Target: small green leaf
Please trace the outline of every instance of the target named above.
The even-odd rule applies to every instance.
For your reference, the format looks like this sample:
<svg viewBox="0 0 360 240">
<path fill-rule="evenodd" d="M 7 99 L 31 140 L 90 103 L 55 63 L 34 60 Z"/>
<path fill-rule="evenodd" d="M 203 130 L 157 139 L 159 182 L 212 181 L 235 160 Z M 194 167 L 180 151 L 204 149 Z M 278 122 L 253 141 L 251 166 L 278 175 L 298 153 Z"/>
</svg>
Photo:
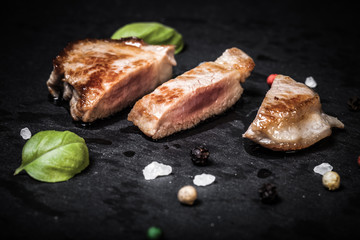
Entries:
<svg viewBox="0 0 360 240">
<path fill-rule="evenodd" d="M 128 37 L 137 37 L 143 39 L 146 43 L 156 45 L 175 45 L 175 55 L 182 51 L 184 44 L 183 40 L 182 35 L 172 28 L 156 22 L 140 22 L 138 23 L 134 23 L 128 24 L 119 29 L 112 35 L 111 39 L 118 39 Z"/>
<path fill-rule="evenodd" d="M 32 177 L 37 180 L 47 182 L 54 182 L 65 181 L 71 178 L 76 174 L 80 172 L 89 165 L 89 155 L 85 140 L 74 133 L 67 131 L 62 132 L 50 130 L 48 131 L 43 131 L 36 134 L 24 145 L 22 153 L 22 163 L 19 168 L 16 169 L 14 175 L 16 175 L 23 170 L 24 170 Z"/>
</svg>

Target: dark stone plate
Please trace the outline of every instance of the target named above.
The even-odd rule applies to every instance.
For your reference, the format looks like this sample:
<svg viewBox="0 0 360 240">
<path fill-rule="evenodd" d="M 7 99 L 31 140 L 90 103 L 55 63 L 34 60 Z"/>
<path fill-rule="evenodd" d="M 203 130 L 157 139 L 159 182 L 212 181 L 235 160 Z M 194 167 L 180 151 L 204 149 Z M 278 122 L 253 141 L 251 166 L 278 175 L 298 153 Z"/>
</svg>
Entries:
<svg viewBox="0 0 360 240">
<path fill-rule="evenodd" d="M 356 23 L 358 14 L 352 6 L 329 2 L 321 7 L 303 1 L 275 2 L 271 1 L 191 2 L 125 1 L 68 1 L 35 3 L 14 1 L 11 5 L 3 8 L 2 49 L 0 79 L 0 197 L 0 235 L 2 239 L 22 238 L 51 239 L 144 239 L 149 226 L 159 226 L 163 231 L 165 239 L 321 239 L 325 237 L 345 239 L 357 232 L 360 214 L 360 171 L 357 161 L 360 151 L 360 112 L 349 111 L 347 102 L 350 97 L 360 96 L 359 65 L 359 27 Z M 226 48 L 237 47 L 252 56 L 257 66 L 245 83 L 243 96 L 232 108 L 220 115 L 207 120 L 196 127 L 173 135 L 158 141 L 153 141 L 145 136 L 127 120 L 128 108 L 109 118 L 85 127 L 73 122 L 66 107 L 57 105 L 50 101 L 45 83 L 52 69 L 52 60 L 68 42 L 85 38 L 108 38 L 121 26 L 134 21 L 157 21 L 173 27 L 183 34 L 187 46 L 176 58 L 178 64 L 174 69 L 174 77 L 202 62 L 215 60 Z M 335 129 L 331 136 L 304 150 L 295 152 L 272 152 L 241 137 L 253 120 L 267 90 L 266 77 L 272 73 L 288 75 L 300 82 L 304 82 L 306 77 L 313 76 L 319 86 L 314 90 L 319 93 L 324 112 L 337 117 L 346 125 L 344 130 Z M 21 151 L 25 142 L 18 133 L 26 126 L 34 133 L 44 130 L 70 130 L 85 138 L 90 152 L 90 166 L 68 181 L 54 184 L 38 182 L 25 173 L 13 177 L 13 173 L 21 162 Z M 194 175 L 208 173 L 216 176 L 216 182 L 206 187 L 197 187 L 199 199 L 194 206 L 189 207 L 179 204 L 176 193 L 183 185 L 192 184 Z M 329 162 L 341 176 L 341 188 L 331 193 L 322 186 L 321 176 L 313 172 L 313 168 L 323 162 Z M 174 167 L 172 175 L 149 181 L 144 180 L 142 169 L 154 160 Z M 189 155 L 191 148 L 203 144 L 210 150 L 210 165 L 203 167 L 194 166 Z M 276 204 L 262 204 L 257 191 L 264 183 L 276 184 L 279 200 Z"/>
</svg>

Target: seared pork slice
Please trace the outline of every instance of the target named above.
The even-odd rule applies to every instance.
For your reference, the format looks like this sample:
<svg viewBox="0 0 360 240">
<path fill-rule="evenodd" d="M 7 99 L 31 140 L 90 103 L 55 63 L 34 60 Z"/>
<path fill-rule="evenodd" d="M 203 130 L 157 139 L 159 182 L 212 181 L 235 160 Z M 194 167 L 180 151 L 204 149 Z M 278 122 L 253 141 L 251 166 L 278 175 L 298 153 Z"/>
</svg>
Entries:
<svg viewBox="0 0 360 240">
<path fill-rule="evenodd" d="M 176 63 L 174 56 L 174 46 L 170 45 L 148 45 L 139 39 L 133 38 L 127 38 L 119 40 L 110 40 L 88 39 L 77 41 L 69 44 L 53 61 L 54 68 L 47 83 L 48 88 L 52 96 L 56 98 L 62 97 L 66 100 L 70 100 L 70 109 L 71 115 L 74 120 L 80 120 L 84 122 L 91 122 L 97 119 L 104 118 L 132 104 L 139 98 L 155 89 L 159 85 L 172 77 L 172 68 Z"/>
<path fill-rule="evenodd" d="M 252 59 L 242 51 L 236 48 L 227 49 L 215 62 L 206 62 L 183 74 L 163 84 L 157 88 L 151 93 L 145 96 L 136 103 L 128 116 L 128 120 L 133 122 L 144 134 L 155 139 L 159 139 L 179 131 L 193 127 L 201 121 L 215 115 L 223 112 L 238 101 L 243 91 L 240 83 L 245 81 L 245 78 L 249 76 L 255 65 Z"/>
<path fill-rule="evenodd" d="M 319 95 L 305 85 L 297 82 L 287 76 L 277 75 L 272 84 L 271 88 L 267 93 L 258 112 L 256 117 L 243 136 L 267 148 L 277 151 L 299 150 L 310 146 L 331 134 L 331 127 L 344 128 L 344 124 L 336 118 L 328 115 L 322 112 Z"/>
</svg>

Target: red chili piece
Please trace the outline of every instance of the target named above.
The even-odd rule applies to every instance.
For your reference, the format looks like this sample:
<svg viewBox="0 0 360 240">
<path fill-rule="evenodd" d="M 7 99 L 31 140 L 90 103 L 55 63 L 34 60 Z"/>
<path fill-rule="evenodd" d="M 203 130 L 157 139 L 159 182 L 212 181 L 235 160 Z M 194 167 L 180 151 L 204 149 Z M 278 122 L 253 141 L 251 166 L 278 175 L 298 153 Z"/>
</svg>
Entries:
<svg viewBox="0 0 360 240">
<path fill-rule="evenodd" d="M 267 83 L 270 87 L 271 86 L 274 80 L 277 75 L 278 74 L 270 74 L 267 79 Z"/>
<path fill-rule="evenodd" d="M 360 166 L 360 155 L 357 160 L 358 165 Z"/>
</svg>

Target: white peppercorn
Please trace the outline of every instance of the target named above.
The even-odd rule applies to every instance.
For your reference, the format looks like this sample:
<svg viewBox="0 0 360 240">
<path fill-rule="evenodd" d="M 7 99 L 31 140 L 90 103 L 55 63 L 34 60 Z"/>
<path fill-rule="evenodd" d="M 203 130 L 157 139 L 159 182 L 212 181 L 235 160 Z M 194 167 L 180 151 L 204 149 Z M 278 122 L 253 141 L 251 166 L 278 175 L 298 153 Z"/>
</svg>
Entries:
<svg viewBox="0 0 360 240">
<path fill-rule="evenodd" d="M 189 205 L 193 205 L 193 204 L 197 198 L 197 192 L 195 188 L 192 186 L 188 185 L 183 187 L 178 191 L 178 196 L 177 194 L 178 199 L 181 203 Z"/>
<path fill-rule="evenodd" d="M 323 175 L 322 182 L 324 186 L 330 190 L 335 190 L 339 188 L 340 184 L 340 177 L 337 173 L 333 171 L 329 171 Z"/>
</svg>

